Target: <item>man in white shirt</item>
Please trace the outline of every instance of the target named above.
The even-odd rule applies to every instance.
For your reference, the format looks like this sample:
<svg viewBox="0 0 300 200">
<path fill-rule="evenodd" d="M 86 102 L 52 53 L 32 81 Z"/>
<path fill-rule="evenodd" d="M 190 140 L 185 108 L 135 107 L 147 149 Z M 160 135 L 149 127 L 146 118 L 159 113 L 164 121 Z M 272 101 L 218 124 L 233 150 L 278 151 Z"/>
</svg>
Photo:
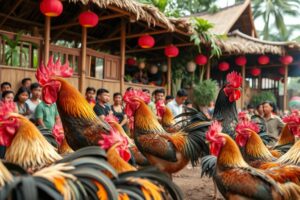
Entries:
<svg viewBox="0 0 300 200">
<path fill-rule="evenodd" d="M 184 102 L 187 100 L 188 94 L 185 89 L 180 89 L 177 93 L 176 98 L 167 104 L 167 106 L 171 111 L 174 117 L 178 115 L 183 113 L 184 110 L 183 107 Z M 177 118 L 176 120 L 177 122 L 181 120 L 181 118 Z"/>
<path fill-rule="evenodd" d="M 27 106 L 28 105 L 30 112 L 29 119 L 33 122 L 35 123 L 36 122 L 35 117 L 35 112 L 37 105 L 41 102 L 40 98 L 41 98 L 42 89 L 40 85 L 37 83 L 32 83 L 30 87 L 31 94 L 31 98 L 26 101 Z"/>
</svg>

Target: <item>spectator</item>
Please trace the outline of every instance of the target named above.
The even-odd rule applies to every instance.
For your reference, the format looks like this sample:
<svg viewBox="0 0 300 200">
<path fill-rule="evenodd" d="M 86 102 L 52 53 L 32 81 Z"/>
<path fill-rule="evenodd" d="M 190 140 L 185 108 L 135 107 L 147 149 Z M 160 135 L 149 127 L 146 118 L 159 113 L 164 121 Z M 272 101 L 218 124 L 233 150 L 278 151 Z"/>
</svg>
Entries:
<svg viewBox="0 0 300 200">
<path fill-rule="evenodd" d="M 175 98 L 173 96 L 169 95 L 167 95 L 166 98 L 165 103 L 166 101 L 166 105 L 167 104 L 173 100 Z"/>
<path fill-rule="evenodd" d="M 124 111 L 124 108 L 122 104 L 122 97 L 121 93 L 114 93 L 113 98 L 114 103 L 111 107 L 111 109 L 113 113 L 114 116 L 118 118 L 119 122 L 119 123 L 123 128 L 125 132 L 129 132 L 128 131 L 127 125 L 128 119 Z"/>
<path fill-rule="evenodd" d="M 36 123 L 35 116 L 35 112 L 36 108 L 41 101 L 40 99 L 41 97 L 42 89 L 39 83 L 34 83 L 30 85 L 31 94 L 32 94 L 30 99 L 27 100 L 26 103 L 28 105 L 30 113 L 29 118 L 33 123 Z"/>
<path fill-rule="evenodd" d="M 35 118 L 37 122 L 38 125 L 44 127 L 42 128 L 47 128 L 51 131 L 55 124 L 56 123 L 59 121 L 59 116 L 56 104 L 55 103 L 50 105 L 51 104 L 47 104 L 43 101 L 36 107 L 35 114 Z"/>
<path fill-rule="evenodd" d="M 4 102 L 13 102 L 14 100 L 14 92 L 9 90 L 8 91 L 4 91 L 2 94 L 1 98 L 3 99 L 0 99 Z"/>
<path fill-rule="evenodd" d="M 176 116 L 183 113 L 183 104 L 187 99 L 188 94 L 184 89 L 180 89 L 177 93 L 176 98 L 167 104 L 167 105 L 170 109 L 174 117 L 175 116 Z M 174 120 L 178 121 L 181 121 L 181 118 L 177 118 Z"/>
<path fill-rule="evenodd" d="M 152 101 L 148 104 L 150 108 L 155 115 L 157 115 L 156 104 L 159 100 L 165 100 L 165 90 L 163 89 L 157 89 L 153 92 L 154 102 Z"/>
<path fill-rule="evenodd" d="M 2 98 L 2 93 L 6 91 L 10 91 L 11 89 L 11 84 L 8 82 L 4 82 L 2 83 L 1 84 L 1 94 L 0 98 Z"/>
<path fill-rule="evenodd" d="M 17 92 L 14 98 L 15 103 L 16 101 L 17 110 L 18 108 L 18 113 L 24 116 L 29 117 L 30 113 L 29 107 L 27 103 L 25 102 L 28 100 L 30 93 L 29 95 L 29 90 L 25 87 L 21 87 Z"/>
<path fill-rule="evenodd" d="M 32 82 L 31 78 L 24 78 L 24 80 L 23 78 L 21 82 L 22 86 L 23 87 L 24 87 L 28 89 L 29 91 L 30 89 L 30 85 L 31 87 Z"/>
<path fill-rule="evenodd" d="M 150 95 L 150 90 L 145 88 L 143 89 L 142 90 L 142 91 Z"/>
<path fill-rule="evenodd" d="M 247 107 L 247 111 L 250 117 L 254 115 L 255 113 L 255 109 L 253 105 L 252 104 L 248 104 Z"/>
<path fill-rule="evenodd" d="M 96 94 L 97 101 L 96 105 L 94 107 L 94 111 L 98 117 L 102 118 L 104 121 L 105 116 L 106 116 L 113 112 L 111 112 L 110 106 L 106 105 L 110 100 L 110 95 L 108 90 L 102 88 L 97 90 L 97 96 Z"/>
<path fill-rule="evenodd" d="M 260 104 L 256 106 L 256 112 L 255 110 L 256 114 L 257 115 L 261 117 L 263 117 L 264 116 L 263 105 L 264 104 Z"/>
<path fill-rule="evenodd" d="M 91 87 L 87 87 L 86 89 L 85 96 L 86 99 L 91 106 L 94 107 L 96 103 L 95 99 L 95 95 L 96 91 L 95 88 Z"/>
<path fill-rule="evenodd" d="M 132 87 L 129 87 L 125 90 L 127 91 L 125 92 L 130 91 L 135 89 Z"/>
<path fill-rule="evenodd" d="M 263 102 L 262 106 L 263 104 L 264 119 L 266 123 L 267 133 L 277 138 L 281 130 L 284 126 L 285 125 L 281 118 L 276 115 L 276 107 L 274 103 L 270 101 L 265 101 L 267 102 Z"/>
</svg>

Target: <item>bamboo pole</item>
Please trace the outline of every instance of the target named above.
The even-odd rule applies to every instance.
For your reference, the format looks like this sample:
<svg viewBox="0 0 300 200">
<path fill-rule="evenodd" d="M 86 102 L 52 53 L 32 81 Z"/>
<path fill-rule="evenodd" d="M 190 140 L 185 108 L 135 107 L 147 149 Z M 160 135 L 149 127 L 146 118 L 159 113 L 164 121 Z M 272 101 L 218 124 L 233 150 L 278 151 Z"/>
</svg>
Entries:
<svg viewBox="0 0 300 200">
<path fill-rule="evenodd" d="M 85 87 L 86 71 L 86 49 L 87 43 L 86 45 L 87 39 L 87 29 L 86 27 L 82 27 L 82 39 L 81 56 L 81 65 L 80 76 L 79 89 L 81 93 L 84 93 Z"/>
<path fill-rule="evenodd" d="M 126 20 L 122 19 L 121 24 L 121 38 L 120 42 L 121 64 L 120 82 L 120 90 L 122 94 L 125 90 L 124 80 L 125 74 L 125 65 L 126 43 L 126 26 L 125 21 Z"/>
<path fill-rule="evenodd" d="M 206 78 L 208 81 L 210 78 L 211 64 L 210 60 L 208 60 L 207 65 Z"/>
<path fill-rule="evenodd" d="M 287 100 L 288 96 L 287 92 L 288 76 L 288 66 L 286 65 L 284 65 L 285 70 L 284 79 L 284 94 L 283 98 L 284 97 L 283 102 L 284 106 L 283 104 L 283 111 L 287 110 Z"/>
<path fill-rule="evenodd" d="M 45 30 L 44 41 L 44 62 L 45 64 L 48 63 L 49 58 L 50 44 L 50 30 L 51 18 L 49 16 L 45 16 L 45 27 L 44 32 Z"/>
<path fill-rule="evenodd" d="M 246 66 L 244 66 L 246 65 L 242 66 L 242 88 L 241 103 L 241 109 L 245 108 L 244 107 L 245 95 L 245 85 L 246 71 Z"/>
<path fill-rule="evenodd" d="M 167 59 L 168 72 L 167 70 L 167 94 L 170 95 L 171 95 L 171 83 L 172 85 L 171 80 L 171 59 L 169 56 Z"/>
</svg>

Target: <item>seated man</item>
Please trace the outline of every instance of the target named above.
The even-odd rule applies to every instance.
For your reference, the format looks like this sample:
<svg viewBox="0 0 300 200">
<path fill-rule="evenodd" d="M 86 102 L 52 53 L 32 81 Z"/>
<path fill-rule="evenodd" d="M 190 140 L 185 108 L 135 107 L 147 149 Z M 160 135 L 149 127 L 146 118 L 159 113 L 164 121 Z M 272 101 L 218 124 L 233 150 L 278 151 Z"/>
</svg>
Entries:
<svg viewBox="0 0 300 200">
<path fill-rule="evenodd" d="M 59 115 L 56 104 L 49 105 L 42 101 L 36 108 L 35 112 L 35 116 L 38 125 L 49 129 L 51 131 L 55 124 L 59 119 Z"/>
</svg>

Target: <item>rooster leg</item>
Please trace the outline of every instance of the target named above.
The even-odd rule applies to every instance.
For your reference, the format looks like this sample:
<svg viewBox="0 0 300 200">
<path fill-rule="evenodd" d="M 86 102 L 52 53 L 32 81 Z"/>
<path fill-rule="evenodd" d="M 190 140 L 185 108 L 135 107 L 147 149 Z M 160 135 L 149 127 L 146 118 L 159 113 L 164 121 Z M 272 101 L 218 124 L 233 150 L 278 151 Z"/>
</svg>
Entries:
<svg viewBox="0 0 300 200">
<path fill-rule="evenodd" d="M 214 180 L 213 179 L 214 188 L 214 192 L 213 199 L 216 200 L 217 200 L 218 196 L 218 192 L 216 184 Z"/>
</svg>

